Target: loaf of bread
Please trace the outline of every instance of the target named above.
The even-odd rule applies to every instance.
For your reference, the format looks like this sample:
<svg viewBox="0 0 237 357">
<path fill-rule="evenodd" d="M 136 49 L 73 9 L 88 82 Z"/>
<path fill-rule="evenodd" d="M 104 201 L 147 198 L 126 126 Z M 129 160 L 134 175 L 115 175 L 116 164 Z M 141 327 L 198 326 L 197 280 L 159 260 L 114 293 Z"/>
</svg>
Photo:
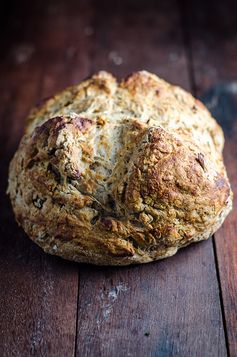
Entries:
<svg viewBox="0 0 237 357">
<path fill-rule="evenodd" d="M 223 161 L 222 154 L 224 139 L 222 130 L 202 103 L 185 91 L 145 71 L 133 74 L 119 82 L 108 72 L 100 72 L 84 82 L 69 88 L 49 99 L 40 107 L 33 110 L 28 118 L 24 136 L 10 165 L 8 191 L 16 218 L 30 238 L 47 252 L 71 260 L 101 265 L 124 265 L 149 262 L 173 255 L 179 248 L 210 237 L 220 226 L 232 207 L 232 194 Z"/>
</svg>

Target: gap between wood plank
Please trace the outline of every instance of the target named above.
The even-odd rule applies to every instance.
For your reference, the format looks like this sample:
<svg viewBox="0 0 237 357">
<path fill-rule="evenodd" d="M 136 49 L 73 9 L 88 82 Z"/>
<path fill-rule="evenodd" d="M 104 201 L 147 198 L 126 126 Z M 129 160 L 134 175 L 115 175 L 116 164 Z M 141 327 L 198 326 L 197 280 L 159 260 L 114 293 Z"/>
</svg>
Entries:
<svg viewBox="0 0 237 357">
<path fill-rule="evenodd" d="M 210 239 L 212 239 L 212 242 L 214 254 L 216 269 L 217 277 L 219 290 L 220 302 L 221 307 L 222 317 L 224 332 L 226 343 L 227 356 L 229 357 L 230 356 L 229 341 L 227 329 L 226 319 L 224 306 L 221 283 L 219 268 L 219 265 L 217 255 L 216 245 L 215 241 L 214 236 Z"/>
<path fill-rule="evenodd" d="M 77 353 L 77 343 L 78 327 L 78 320 L 79 304 L 79 299 L 80 283 L 80 270 L 78 265 L 78 274 L 77 291 L 77 297 L 76 302 L 77 300 L 76 315 L 75 324 L 76 324 L 75 329 L 75 333 L 74 350 L 74 357 L 76 357 Z"/>
<path fill-rule="evenodd" d="M 183 40 L 183 44 L 187 60 L 188 73 L 190 84 L 190 88 L 193 95 L 196 96 L 196 90 L 195 75 L 193 65 L 193 56 L 191 42 L 191 36 L 187 19 L 187 14 L 183 0 L 176 0 L 179 13 L 181 33 Z"/>
</svg>

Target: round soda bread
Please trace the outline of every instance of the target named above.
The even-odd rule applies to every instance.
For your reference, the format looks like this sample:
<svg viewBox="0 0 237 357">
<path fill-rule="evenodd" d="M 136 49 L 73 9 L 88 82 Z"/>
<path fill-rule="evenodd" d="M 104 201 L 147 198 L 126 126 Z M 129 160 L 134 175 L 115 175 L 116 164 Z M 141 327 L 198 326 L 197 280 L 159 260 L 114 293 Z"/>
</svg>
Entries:
<svg viewBox="0 0 237 357">
<path fill-rule="evenodd" d="M 8 190 L 17 221 L 22 226 L 29 237 L 47 252 L 71 260 L 102 265 L 124 265 L 149 262 L 175 254 L 178 249 L 191 243 L 206 239 L 218 229 L 232 207 L 232 195 L 222 158 L 224 139 L 222 130 L 202 103 L 185 91 L 145 71 L 140 71 L 119 82 L 110 73 L 100 72 L 89 79 L 60 93 L 46 101 L 41 107 L 33 110 L 28 118 L 25 133 L 10 165 Z"/>
</svg>

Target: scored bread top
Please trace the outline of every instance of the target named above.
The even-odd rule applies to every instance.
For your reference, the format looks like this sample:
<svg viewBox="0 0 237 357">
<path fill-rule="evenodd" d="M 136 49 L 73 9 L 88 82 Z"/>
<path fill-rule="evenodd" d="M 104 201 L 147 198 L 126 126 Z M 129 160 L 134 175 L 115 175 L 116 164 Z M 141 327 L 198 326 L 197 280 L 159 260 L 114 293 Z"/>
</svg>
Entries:
<svg viewBox="0 0 237 357">
<path fill-rule="evenodd" d="M 39 108 L 33 110 L 28 119 L 24 136 L 10 166 L 8 190 L 17 220 L 31 238 L 47 252 L 72 260 L 97 264 L 120 265 L 147 262 L 172 255 L 182 246 L 207 238 L 218 229 L 231 208 L 232 196 L 222 157 L 224 139 L 222 130 L 202 103 L 180 88 L 169 84 L 155 75 L 142 70 L 119 82 L 108 72 L 100 72 L 82 83 L 67 89 L 48 100 Z"/>
</svg>

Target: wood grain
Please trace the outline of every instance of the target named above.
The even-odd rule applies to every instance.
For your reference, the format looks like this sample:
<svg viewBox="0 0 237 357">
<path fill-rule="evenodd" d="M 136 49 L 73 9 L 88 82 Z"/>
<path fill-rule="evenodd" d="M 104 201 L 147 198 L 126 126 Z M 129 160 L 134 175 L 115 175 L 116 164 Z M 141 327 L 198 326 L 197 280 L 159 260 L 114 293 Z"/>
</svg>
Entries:
<svg viewBox="0 0 237 357">
<path fill-rule="evenodd" d="M 169 356 L 226 356 L 226 350 L 219 296 L 212 240 L 185 249 L 170 259 L 148 265 L 122 268 L 98 268 L 84 266 L 80 271 L 80 283 L 78 317 L 77 356 Z M 94 44 L 91 50 L 93 71 L 103 68 L 111 71 L 120 77 L 135 70 L 144 68 L 154 72 L 171 81 L 189 88 L 189 82 L 185 52 L 182 42 L 180 23 L 176 2 L 170 1 L 165 3 L 141 1 L 115 2 L 101 1 L 95 4 L 95 13 L 93 22 Z"/>
<path fill-rule="evenodd" d="M 81 270 L 80 281 L 80 295 L 78 317 L 78 334 L 77 355 L 82 356 L 180 356 L 222 356 L 226 356 L 224 341 L 215 272 L 213 268 L 213 258 L 210 241 L 201 244 L 189 247 L 167 261 L 162 261 L 142 266 L 107 269 L 103 268 L 85 267 Z"/>
<path fill-rule="evenodd" d="M 23 131 L 24 119 L 29 109 L 38 101 L 71 84 L 76 83 L 97 70 L 106 69 L 121 77 L 140 69 L 147 69 L 189 90 L 194 85 L 195 92 L 202 97 L 225 129 L 227 141 L 224 154 L 233 189 L 237 193 L 236 168 L 237 146 L 236 127 L 237 99 L 236 80 L 237 36 L 234 1 L 224 2 L 206 0 L 204 4 L 189 2 L 185 0 L 159 2 L 154 0 L 104 1 L 32 1 L 24 0 L 20 2 L 6 2 L 6 17 L 2 16 L 1 47 L 4 51 L 0 64 L 1 75 L 0 138 L 1 172 L 0 183 L 0 356 L 156 356 L 216 356 L 237 355 L 237 289 L 236 274 L 237 270 L 236 215 L 234 211 L 216 235 L 214 247 L 211 240 L 185 248 L 172 258 L 143 266 L 112 268 L 95 267 L 73 264 L 45 254 L 29 240 L 15 222 L 9 201 L 5 194 L 9 161 L 15 150 Z M 223 309 L 225 327 L 229 345 L 227 351 L 222 317 L 221 304 Z M 219 291 L 218 278 L 222 286 Z M 219 269 L 215 267 L 216 257 Z"/>
<path fill-rule="evenodd" d="M 187 8 L 192 20 L 189 24 L 191 36 L 194 72 L 195 76 L 197 92 L 207 105 L 224 129 L 226 140 L 224 152 L 224 158 L 234 194 L 234 209 L 221 228 L 215 235 L 215 244 L 219 271 L 227 338 L 228 336 L 229 356 L 237 356 L 237 241 L 236 237 L 237 227 L 236 213 L 237 203 L 237 180 L 236 169 L 237 147 L 237 27 L 236 16 L 237 6 L 236 2 L 232 1 L 223 2 L 219 0 L 214 4 L 210 1 L 206 1 L 198 5 L 194 3 L 190 7 L 190 2 L 187 3 Z"/>
<path fill-rule="evenodd" d="M 63 1 L 59 2 L 36 2 L 24 1 L 12 8 L 5 30 L 6 38 L 2 39 L 5 51 L 0 67 L 2 74 L 0 84 L 2 101 L 0 109 L 1 124 L 0 139 L 1 164 L 0 187 L 1 206 L 0 243 L 0 356 L 73 356 L 75 351 L 76 321 L 78 290 L 78 265 L 45 254 L 34 244 L 29 240 L 15 222 L 6 192 L 8 164 L 23 132 L 24 119 L 30 108 L 36 104 L 38 100 L 52 94 L 70 84 L 83 79 L 88 73 L 89 42 L 84 33 L 84 29 L 88 24 L 90 16 L 86 2 L 78 4 L 76 1 L 69 4 Z M 79 23 L 78 16 L 79 12 L 83 12 Z"/>
</svg>

